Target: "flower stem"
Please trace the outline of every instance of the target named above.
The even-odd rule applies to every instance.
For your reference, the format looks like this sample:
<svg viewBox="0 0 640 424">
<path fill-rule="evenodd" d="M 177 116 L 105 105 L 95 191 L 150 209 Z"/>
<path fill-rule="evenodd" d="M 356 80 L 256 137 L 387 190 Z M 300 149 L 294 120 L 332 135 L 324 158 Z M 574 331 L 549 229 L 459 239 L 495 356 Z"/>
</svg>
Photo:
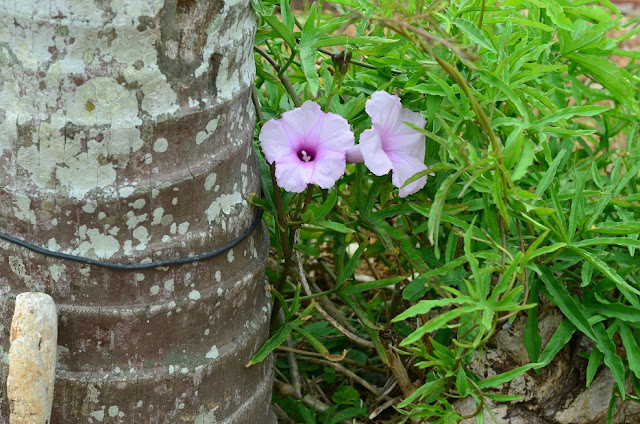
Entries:
<svg viewBox="0 0 640 424">
<path fill-rule="evenodd" d="M 291 98 L 293 102 L 296 107 L 300 107 L 301 103 L 299 98 L 286 73 L 287 72 L 280 73 L 281 69 L 280 65 L 266 52 L 257 46 L 254 46 L 254 50 L 267 60 L 276 72 L 285 89 Z"/>
</svg>

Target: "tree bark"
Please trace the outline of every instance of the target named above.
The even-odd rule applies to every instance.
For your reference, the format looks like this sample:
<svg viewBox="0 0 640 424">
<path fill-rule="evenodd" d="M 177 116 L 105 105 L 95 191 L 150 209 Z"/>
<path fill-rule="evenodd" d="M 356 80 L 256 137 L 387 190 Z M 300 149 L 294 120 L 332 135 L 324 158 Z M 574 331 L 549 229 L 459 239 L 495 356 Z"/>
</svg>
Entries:
<svg viewBox="0 0 640 424">
<path fill-rule="evenodd" d="M 134 264 L 205 254 L 238 237 L 253 222 L 256 212 L 247 201 L 251 193 L 259 191 L 259 169 L 253 156 L 254 111 L 249 98 L 255 70 L 252 51 L 256 22 L 248 0 L 24 0 L 0 4 L 0 231 L 49 250 L 116 263 Z M 137 271 L 117 270 L 53 258 L 0 241 L 0 364 L 6 364 L 9 325 L 17 292 L 44 291 L 57 302 L 59 314 L 58 366 L 51 423 L 275 423 L 270 407 L 272 372 L 270 361 L 245 370 L 244 365 L 267 338 L 270 303 L 264 288 L 264 265 L 269 243 L 261 225 L 247 239 L 223 255 L 205 261 Z M 0 367 L 0 422 L 8 421 L 5 366 Z"/>
</svg>

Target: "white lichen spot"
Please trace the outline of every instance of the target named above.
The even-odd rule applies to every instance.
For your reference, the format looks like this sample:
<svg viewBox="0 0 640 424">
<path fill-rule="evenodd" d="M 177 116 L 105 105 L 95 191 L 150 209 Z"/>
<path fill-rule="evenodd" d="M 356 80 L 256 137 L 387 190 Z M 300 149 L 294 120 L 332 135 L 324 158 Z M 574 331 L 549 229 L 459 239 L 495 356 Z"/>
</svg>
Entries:
<svg viewBox="0 0 640 424">
<path fill-rule="evenodd" d="M 159 190 L 157 189 L 152 189 L 152 198 L 156 198 L 159 194 Z"/>
<path fill-rule="evenodd" d="M 99 212 L 98 215 L 98 219 L 101 220 L 105 218 L 106 217 L 106 213 L 104 212 Z"/>
<path fill-rule="evenodd" d="M 183 374 L 187 374 L 189 370 L 187 369 L 189 368 L 184 367 L 182 368 L 181 368 L 180 372 Z"/>
<path fill-rule="evenodd" d="M 120 407 L 113 405 L 115 406 L 110 406 L 108 410 L 108 413 L 110 417 L 115 417 L 117 414 L 118 416 L 119 408 Z"/>
<path fill-rule="evenodd" d="M 99 422 L 103 422 L 105 414 L 104 408 L 104 406 L 102 410 L 94 411 L 90 413 L 90 416 L 94 418 Z"/>
<path fill-rule="evenodd" d="M 211 330 L 207 329 L 204 331 L 204 335 L 207 336 L 209 335 L 210 331 Z"/>
<path fill-rule="evenodd" d="M 175 369 L 174 365 L 170 365 L 168 369 L 169 374 L 173 374 L 175 370 Z"/>
<path fill-rule="evenodd" d="M 132 234 L 134 238 L 138 240 L 140 243 L 134 248 L 137 250 L 144 250 L 149 242 L 149 238 L 148 231 L 145 227 L 141 226 L 139 226 L 134 230 Z"/>
<path fill-rule="evenodd" d="M 232 263 L 234 260 L 234 256 L 233 249 L 230 249 L 227 255 L 227 259 L 229 263 Z"/>
<path fill-rule="evenodd" d="M 136 281 L 140 282 L 144 280 L 145 279 L 145 275 L 141 273 L 136 273 Z"/>
<path fill-rule="evenodd" d="M 53 264 L 49 266 L 49 270 L 51 274 L 52 279 L 56 282 L 59 282 L 61 274 L 66 270 L 66 265 L 62 264 Z"/>
<path fill-rule="evenodd" d="M 176 234 L 177 228 L 177 226 L 175 222 L 171 224 L 170 229 L 170 233 L 172 234 Z"/>
<path fill-rule="evenodd" d="M 193 290 L 189 293 L 188 298 L 195 301 L 200 299 L 201 297 L 201 295 L 199 291 L 197 290 Z"/>
<path fill-rule="evenodd" d="M 213 134 L 216 131 L 218 124 L 219 117 L 218 119 L 217 117 L 211 120 L 210 120 L 206 126 L 206 130 L 209 134 Z"/>
<path fill-rule="evenodd" d="M 174 279 L 170 279 L 164 282 L 164 287 L 166 291 L 172 292 L 174 289 L 175 284 Z"/>
<path fill-rule="evenodd" d="M 119 196 L 123 198 L 126 198 L 130 196 L 134 193 L 135 189 L 135 187 L 130 186 L 127 186 L 119 188 Z"/>
<path fill-rule="evenodd" d="M 164 213 L 164 208 L 160 207 L 158 208 L 157 208 L 153 211 L 152 216 L 153 216 L 152 225 L 156 225 L 160 224 L 161 221 Z"/>
<path fill-rule="evenodd" d="M 178 199 L 179 198 L 175 197 L 171 200 L 173 201 L 171 202 L 173 206 L 177 205 L 178 201 Z"/>
<path fill-rule="evenodd" d="M 222 271 L 218 270 L 216 271 L 214 276 L 217 282 L 220 282 L 221 280 L 221 272 Z"/>
<path fill-rule="evenodd" d="M 15 193 L 15 202 L 14 213 L 15 217 L 23 221 L 35 224 L 35 212 L 31 208 L 31 199 L 24 195 L 19 193 Z"/>
<path fill-rule="evenodd" d="M 120 246 L 118 240 L 111 235 L 101 233 L 99 229 L 95 228 L 87 229 L 84 232 L 82 228 L 79 228 L 79 233 L 80 238 L 84 238 L 84 234 L 89 237 L 89 241 L 85 241 L 76 249 L 75 253 L 79 255 L 85 256 L 92 250 L 95 256 L 101 259 L 110 259 L 114 254 L 120 250 Z"/>
<path fill-rule="evenodd" d="M 218 288 L 217 291 L 218 296 L 222 296 L 223 292 L 222 288 Z"/>
<path fill-rule="evenodd" d="M 162 242 L 166 243 L 170 241 L 171 241 L 171 237 L 168 235 L 164 235 L 162 238 Z"/>
<path fill-rule="evenodd" d="M 151 295 L 157 295 L 159 293 L 160 289 L 161 288 L 157 285 L 155 285 L 151 287 L 150 290 Z"/>
<path fill-rule="evenodd" d="M 137 199 L 136 201 L 128 205 L 131 206 L 135 209 L 140 209 L 144 207 L 146 203 L 146 200 L 144 199 Z"/>
<path fill-rule="evenodd" d="M 209 191 L 211 190 L 215 183 L 217 178 L 217 174 L 215 173 L 210 173 L 205 180 L 205 184 L 204 185 L 206 190 Z"/>
<path fill-rule="evenodd" d="M 235 205 L 247 203 L 242 198 L 241 193 L 237 192 L 231 194 L 223 194 L 218 197 L 209 207 L 205 212 L 210 223 L 216 221 L 220 218 L 221 213 L 229 215 Z"/>
<path fill-rule="evenodd" d="M 188 223 L 190 222 L 182 222 L 178 227 L 178 233 L 183 235 L 184 234 L 186 233 L 190 224 Z"/>
<path fill-rule="evenodd" d="M 209 136 L 209 134 L 205 131 L 200 131 L 196 136 L 196 144 L 199 145 L 203 143 Z"/>
<path fill-rule="evenodd" d="M 206 355 L 206 358 L 210 359 L 214 359 L 218 358 L 219 354 L 218 350 L 216 345 L 213 345 L 210 350 Z"/>
<path fill-rule="evenodd" d="M 87 213 L 91 213 L 95 212 L 96 208 L 97 202 L 89 202 L 82 207 L 82 210 Z"/>
<path fill-rule="evenodd" d="M 161 153 L 166 151 L 168 147 L 168 142 L 166 138 L 159 138 L 154 142 L 153 151 Z"/>
</svg>

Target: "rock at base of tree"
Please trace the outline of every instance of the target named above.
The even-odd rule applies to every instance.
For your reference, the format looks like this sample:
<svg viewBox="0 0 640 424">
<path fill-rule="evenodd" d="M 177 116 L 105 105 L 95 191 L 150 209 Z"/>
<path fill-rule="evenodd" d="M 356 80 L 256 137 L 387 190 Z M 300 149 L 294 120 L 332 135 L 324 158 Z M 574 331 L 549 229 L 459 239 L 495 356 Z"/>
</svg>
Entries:
<svg viewBox="0 0 640 424">
<path fill-rule="evenodd" d="M 57 313 L 56 306 L 51 297 L 43 293 L 23 293 L 17 296 L 16 305 L 11 327 L 9 361 L 9 371 L 7 383 L 7 393 L 9 400 L 11 413 L 10 424 L 44 424 L 49 423 L 51 413 L 54 387 L 56 359 L 57 333 Z"/>
</svg>

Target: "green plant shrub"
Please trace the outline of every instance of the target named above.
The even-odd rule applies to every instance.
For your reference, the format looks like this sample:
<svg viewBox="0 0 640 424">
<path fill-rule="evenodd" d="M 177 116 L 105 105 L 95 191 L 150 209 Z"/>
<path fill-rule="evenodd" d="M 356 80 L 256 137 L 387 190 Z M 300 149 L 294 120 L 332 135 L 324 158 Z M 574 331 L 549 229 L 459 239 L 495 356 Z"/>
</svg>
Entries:
<svg viewBox="0 0 640 424">
<path fill-rule="evenodd" d="M 376 369 L 400 379 L 389 355 L 415 359 L 408 378 L 420 380 L 420 387 L 397 402 L 388 422 L 425 418 L 434 423 L 459 422 L 462 418 L 452 404 L 459 397 L 473 396 L 481 409 L 484 398 L 511 400 L 509 395 L 497 395 L 491 389 L 526 372 L 546 367 L 577 332 L 594 341 L 587 372 L 588 385 L 602 362 L 616 379 L 610 411 L 619 399 L 638 399 L 640 384 L 640 258 L 640 188 L 637 177 L 640 167 L 637 51 L 624 51 L 622 43 L 640 31 L 636 19 L 624 19 L 608 0 L 592 1 L 515 0 L 503 2 L 476 0 L 393 1 L 343 0 L 313 3 L 309 8 L 292 13 L 288 0 L 254 2 L 260 20 L 255 53 L 257 72 L 254 100 L 259 106 L 256 146 L 261 125 L 309 99 L 348 120 L 357 138 L 372 124 L 364 108 L 372 93 L 381 90 L 401 96 L 403 106 L 421 113 L 428 123 L 421 131 L 426 137 L 426 171 L 413 179 L 429 175 L 425 188 L 401 199 L 389 176 L 376 177 L 362 164 L 349 164 L 345 174 L 331 190 L 309 189 L 303 194 L 286 193 L 275 185 L 272 168 L 262 159 L 263 195 L 252 200 L 264 209 L 276 261 L 268 273 L 276 301 L 273 336 L 251 361 L 259 361 L 278 348 L 276 380 L 284 387 L 300 390 L 292 373 L 320 381 L 328 397 L 325 409 L 286 396 L 276 395 L 278 403 L 298 423 L 335 423 L 367 416 L 379 386 L 371 376 L 355 383 L 360 393 L 348 388 L 344 371 L 327 365 L 334 362 L 353 373 Z M 531 363 L 484 381 L 467 368 L 498 328 L 520 316 L 526 317 L 524 344 Z M 538 330 L 537 304 L 542 297 L 554 304 L 566 318 L 544 348 Z M 330 56 L 346 50 L 352 53 L 350 64 L 339 69 Z M 611 60 L 614 56 L 632 58 L 624 69 Z M 612 38 L 609 31 L 622 29 L 623 35 Z"/>
</svg>

